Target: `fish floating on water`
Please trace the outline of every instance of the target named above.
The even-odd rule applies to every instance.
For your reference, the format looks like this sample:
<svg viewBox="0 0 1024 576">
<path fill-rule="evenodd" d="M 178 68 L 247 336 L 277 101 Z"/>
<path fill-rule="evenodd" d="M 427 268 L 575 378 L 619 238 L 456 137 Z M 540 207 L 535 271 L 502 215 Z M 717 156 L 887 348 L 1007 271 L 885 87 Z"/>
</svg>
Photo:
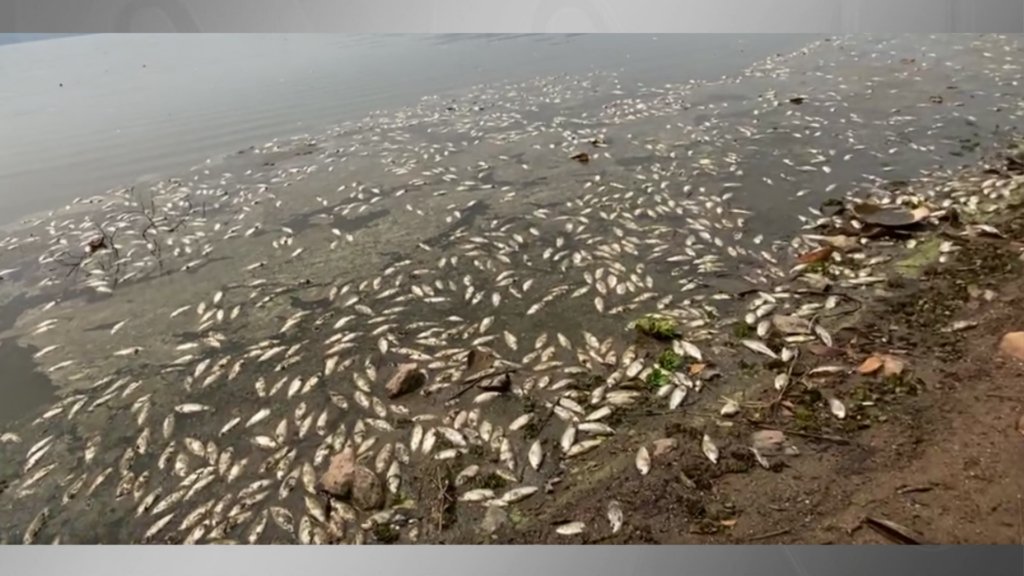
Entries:
<svg viewBox="0 0 1024 576">
<path fill-rule="evenodd" d="M 424 472 L 450 466 L 453 504 L 481 510 L 522 506 L 546 498 L 545 484 L 564 464 L 604 457 L 610 444 L 630 441 L 618 416 L 650 399 L 675 412 L 699 396 L 723 353 L 791 366 L 803 344 L 834 345 L 826 320 L 846 303 L 824 287 L 867 291 L 885 281 L 883 259 L 830 235 L 826 237 L 849 250 L 821 250 L 818 227 L 844 223 L 816 207 L 790 218 L 799 229 L 792 238 L 773 240 L 751 207 L 753 190 L 805 197 L 846 184 L 868 155 L 897 162 L 914 148 L 870 152 L 855 95 L 839 81 L 809 74 L 829 89 L 814 92 L 797 107 L 779 107 L 780 96 L 765 93 L 742 120 L 726 120 L 725 106 L 704 104 L 708 120 L 685 126 L 674 117 L 684 100 L 698 101 L 702 84 L 653 88 L 627 99 L 615 76 L 539 80 L 511 88 L 485 87 L 474 93 L 480 111 L 427 100 L 421 106 L 327 134 L 269 143 L 250 152 L 258 161 L 242 173 L 216 173 L 205 167 L 186 178 L 162 181 L 146 191 L 113 190 L 88 217 L 57 212 L 35 224 L 34 233 L 0 240 L 5 252 L 37 250 L 36 265 L 3 271 L 45 289 L 67 281 L 91 298 L 79 314 L 65 294 L 21 327 L 28 340 L 46 342 L 32 356 L 53 377 L 74 378 L 74 391 L 0 436 L 0 447 L 22 470 L 0 500 L 27 512 L 9 522 L 19 542 L 88 539 L 74 521 L 86 502 L 100 506 L 138 541 L 195 544 L 360 542 L 393 532 L 413 542 L 428 529 L 413 520 L 427 503 L 414 501 Z M 1022 182 L 988 175 L 963 184 L 879 199 L 985 211 Z M 680 364 L 669 368 L 633 342 L 638 317 L 673 327 L 666 345 Z M 325 493 L 320 480 L 344 451 L 351 450 L 362 488 L 344 497 Z M 623 529 L 631 514 L 624 499 L 607 503 L 608 526 L 571 519 L 552 528 L 562 537 Z M 602 111 L 539 121 L 528 110 L 559 110 L 596 94 L 607 101 Z M 74 324 L 88 322 L 88 305 L 114 314 L 80 354 Z M 752 67 L 747 82 L 790 75 L 784 58 Z M 645 445 L 629 451 L 641 481 L 659 474 Z M 708 433 L 694 443 L 713 466 L 729 456 Z M 850 371 L 840 364 L 817 366 L 804 377 L 828 377 Z M 150 290 L 157 294 L 152 305 L 121 304 L 120 298 Z M 830 397 L 828 408 L 836 419 L 848 418 L 855 406 Z M 631 149 L 650 155 L 646 164 L 615 163 Z M 768 385 L 784 392 L 792 377 L 783 367 Z M 996 56 L 985 73 L 1016 80 Z M 563 161 L 587 145 L 587 166 Z M 719 415 L 731 418 L 742 408 L 728 399 Z M 905 111 L 885 121 L 910 123 Z"/>
</svg>

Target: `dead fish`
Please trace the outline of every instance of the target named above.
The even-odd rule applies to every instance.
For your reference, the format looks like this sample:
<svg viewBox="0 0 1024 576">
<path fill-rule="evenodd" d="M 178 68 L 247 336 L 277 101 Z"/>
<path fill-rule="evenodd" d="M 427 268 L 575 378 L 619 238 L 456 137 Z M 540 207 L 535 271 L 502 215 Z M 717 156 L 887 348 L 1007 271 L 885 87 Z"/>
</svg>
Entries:
<svg viewBox="0 0 1024 576">
<path fill-rule="evenodd" d="M 613 500 L 608 503 L 606 514 L 610 524 L 612 534 L 617 534 L 621 529 L 624 523 L 624 513 L 620 503 L 614 500 Z"/>
<path fill-rule="evenodd" d="M 778 355 L 762 342 L 756 340 L 744 339 L 740 343 L 752 351 L 766 356 L 773 359 L 778 359 Z"/>
<path fill-rule="evenodd" d="M 702 443 L 701 445 L 702 451 L 705 455 L 713 464 L 717 464 L 719 457 L 719 449 L 709 435 L 704 434 L 702 438 Z"/>
<path fill-rule="evenodd" d="M 836 418 L 841 420 L 845 418 L 847 414 L 846 408 L 844 404 L 838 399 L 834 397 L 829 397 L 828 400 L 829 406 L 832 413 Z"/>
<path fill-rule="evenodd" d="M 565 536 L 580 535 L 585 529 L 585 523 L 578 521 L 571 522 L 565 523 L 556 527 L 556 533 Z"/>
<path fill-rule="evenodd" d="M 646 476 L 651 470 L 651 460 L 649 452 L 645 446 L 641 446 L 637 452 L 635 458 L 635 466 L 642 476 Z"/>
</svg>

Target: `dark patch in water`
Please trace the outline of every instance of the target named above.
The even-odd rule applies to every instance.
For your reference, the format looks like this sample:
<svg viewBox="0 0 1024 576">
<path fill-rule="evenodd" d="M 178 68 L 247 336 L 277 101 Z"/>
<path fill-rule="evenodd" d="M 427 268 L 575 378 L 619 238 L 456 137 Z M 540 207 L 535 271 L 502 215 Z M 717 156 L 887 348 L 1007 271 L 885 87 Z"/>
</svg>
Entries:
<svg viewBox="0 0 1024 576">
<path fill-rule="evenodd" d="M 292 229 L 296 235 L 321 224 L 317 224 L 312 221 L 319 217 L 329 218 L 332 222 L 332 226 L 337 228 L 343 232 L 354 232 L 364 229 L 374 222 L 390 215 L 392 211 L 384 209 L 358 216 L 339 216 L 335 215 L 336 206 L 329 206 L 320 209 L 297 215 L 284 222 L 282 226 Z"/>
<path fill-rule="evenodd" d="M 481 201 L 463 212 L 460 218 L 454 222 L 445 230 L 433 237 L 427 239 L 424 243 L 429 246 L 444 247 L 449 246 L 453 241 L 452 239 L 454 234 L 461 229 L 473 223 L 480 217 L 487 213 L 490 207 L 489 203 Z"/>
<path fill-rule="evenodd" d="M 37 370 L 38 366 L 32 357 L 40 349 L 30 346 L 21 346 L 12 338 L 0 340 L 0 369 L 3 373 L 0 377 L 0 425 L 23 419 L 38 409 L 51 403 L 56 399 L 58 390 L 49 378 Z M 47 296 L 38 296 L 30 297 L 23 294 L 16 297 L 0 309 L 0 333 L 12 328 L 23 313 L 49 300 Z"/>
</svg>

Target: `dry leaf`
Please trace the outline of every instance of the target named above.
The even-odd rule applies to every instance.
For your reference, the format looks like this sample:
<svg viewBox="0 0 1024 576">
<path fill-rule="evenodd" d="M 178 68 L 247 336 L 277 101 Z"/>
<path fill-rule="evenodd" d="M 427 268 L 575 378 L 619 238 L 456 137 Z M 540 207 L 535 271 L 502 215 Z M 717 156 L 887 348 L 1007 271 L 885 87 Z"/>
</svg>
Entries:
<svg viewBox="0 0 1024 576">
<path fill-rule="evenodd" d="M 883 375 L 887 377 L 901 375 L 905 368 L 905 364 L 901 359 L 888 355 L 882 356 L 883 364 L 883 369 L 882 371 Z"/>
<path fill-rule="evenodd" d="M 931 211 L 927 208 L 923 206 L 911 210 L 911 214 L 914 222 L 920 222 L 927 218 L 931 215 Z"/>
<path fill-rule="evenodd" d="M 701 373 L 707 365 L 704 363 L 696 363 L 689 366 L 689 372 L 692 377 Z"/>
<path fill-rule="evenodd" d="M 738 521 L 738 519 L 728 519 L 726 520 L 722 520 L 719 522 L 721 526 L 728 527 L 732 527 L 736 525 Z"/>
<path fill-rule="evenodd" d="M 1005 334 L 1000 343 L 999 349 L 1002 354 L 1024 361 L 1024 332 L 1014 332 Z"/>
<path fill-rule="evenodd" d="M 820 248 L 802 255 L 798 258 L 798 262 L 802 264 L 811 264 L 824 261 L 831 257 L 835 249 L 831 246 L 826 246 L 821 248 Z"/>
<path fill-rule="evenodd" d="M 884 366 L 884 360 L 876 356 L 870 356 L 858 367 L 857 372 L 863 375 L 868 375 L 876 372 Z"/>
</svg>

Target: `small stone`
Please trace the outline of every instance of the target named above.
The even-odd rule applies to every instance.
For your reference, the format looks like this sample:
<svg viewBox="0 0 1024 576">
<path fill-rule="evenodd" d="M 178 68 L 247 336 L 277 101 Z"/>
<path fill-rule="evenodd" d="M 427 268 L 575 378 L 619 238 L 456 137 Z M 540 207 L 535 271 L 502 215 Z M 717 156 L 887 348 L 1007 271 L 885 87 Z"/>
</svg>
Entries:
<svg viewBox="0 0 1024 576">
<path fill-rule="evenodd" d="M 1000 352 L 1005 355 L 1024 362 L 1024 332 L 1012 332 L 1004 335 L 1000 343 L 999 348 Z"/>
<path fill-rule="evenodd" d="M 479 530 L 482 535 L 490 536 L 496 533 L 508 523 L 509 519 L 508 513 L 502 508 L 497 506 L 489 506 L 480 525 Z"/>
<path fill-rule="evenodd" d="M 356 467 L 355 451 L 351 448 L 346 449 L 332 457 L 327 470 L 320 478 L 320 489 L 338 498 L 347 498 L 352 489 Z"/>
<path fill-rule="evenodd" d="M 803 334 L 811 334 L 811 325 L 808 320 L 796 316 L 782 315 L 774 315 L 772 318 L 772 323 L 777 330 L 786 335 Z"/>
<path fill-rule="evenodd" d="M 673 451 L 678 447 L 678 441 L 674 438 L 662 438 L 653 441 L 653 449 L 652 458 L 657 458 Z"/>
<path fill-rule="evenodd" d="M 373 471 L 363 466 L 357 466 L 354 471 L 351 488 L 352 502 L 355 507 L 363 511 L 370 511 L 379 509 L 383 506 L 385 496 L 382 482 Z"/>
<path fill-rule="evenodd" d="M 394 374 L 385 385 L 385 391 L 389 399 L 393 399 L 416 390 L 425 383 L 426 376 L 423 372 L 419 370 L 417 364 L 413 363 L 407 363 L 399 366 Z"/>
</svg>

